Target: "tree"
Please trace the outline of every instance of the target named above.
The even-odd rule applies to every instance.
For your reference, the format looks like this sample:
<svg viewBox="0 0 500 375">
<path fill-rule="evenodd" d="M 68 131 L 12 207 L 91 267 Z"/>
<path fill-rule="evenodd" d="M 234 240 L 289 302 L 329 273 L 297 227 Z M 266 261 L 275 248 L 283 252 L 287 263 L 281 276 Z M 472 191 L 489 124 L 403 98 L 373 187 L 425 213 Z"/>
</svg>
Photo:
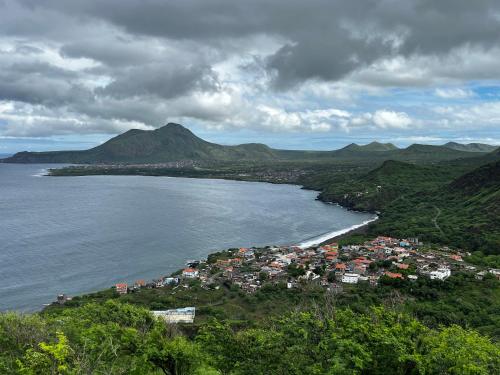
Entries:
<svg viewBox="0 0 500 375">
<path fill-rule="evenodd" d="M 76 370 L 70 368 L 70 358 L 73 352 L 65 335 L 61 332 L 56 332 L 57 342 L 51 344 L 43 342 L 39 344 L 41 351 L 37 351 L 31 348 L 26 351 L 23 360 L 18 361 L 19 370 L 20 374 L 27 375 L 50 374 L 58 374 L 63 375 L 76 373 Z"/>
<path fill-rule="evenodd" d="M 146 347 L 146 355 L 149 361 L 157 367 L 162 370 L 165 375 L 191 375 L 196 373 L 200 368 L 205 367 L 204 362 L 204 358 L 197 345 L 189 341 L 185 338 L 181 336 L 170 338 L 165 337 L 165 334 L 161 328 L 152 332 Z"/>
<path fill-rule="evenodd" d="M 496 374 L 500 374 L 500 348 L 485 337 L 480 335 L 474 331 L 464 329 L 455 325 L 444 329 L 439 332 L 434 332 L 430 335 L 426 335 L 423 339 L 424 344 L 422 353 L 419 357 L 419 363 L 418 367 L 422 374 L 434 374 L 438 373 L 457 374 L 475 374 L 479 375 Z"/>
<path fill-rule="evenodd" d="M 292 263 L 287 266 L 287 270 L 288 274 L 292 277 L 298 277 L 306 274 L 305 268 L 297 266 L 295 263 Z"/>
</svg>

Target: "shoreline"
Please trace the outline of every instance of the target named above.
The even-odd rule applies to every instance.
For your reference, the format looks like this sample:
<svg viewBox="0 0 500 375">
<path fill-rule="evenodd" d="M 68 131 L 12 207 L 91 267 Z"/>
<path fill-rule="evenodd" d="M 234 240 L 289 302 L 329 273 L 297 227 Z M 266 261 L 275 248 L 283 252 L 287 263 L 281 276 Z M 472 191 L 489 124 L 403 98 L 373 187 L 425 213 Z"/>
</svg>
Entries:
<svg viewBox="0 0 500 375">
<path fill-rule="evenodd" d="M 126 176 L 159 177 L 182 178 L 207 179 L 224 180 L 229 180 L 239 182 L 268 183 L 282 185 L 288 185 L 295 186 L 301 189 L 313 191 L 317 194 L 315 200 L 319 201 L 325 204 L 336 205 L 343 208 L 347 211 L 351 211 L 363 213 L 368 213 L 370 212 L 359 211 L 343 206 L 337 202 L 320 199 L 321 191 L 304 187 L 304 186 L 297 183 L 287 182 L 261 181 L 230 176 L 195 176 L 183 175 L 179 176 L 173 175 L 119 174 L 83 174 L 79 175 L 68 175 L 63 177 L 103 176 Z M 303 249 L 320 246 L 339 240 L 353 234 L 361 233 L 365 233 L 369 225 L 379 219 L 378 215 L 372 212 L 373 217 L 358 224 L 352 225 L 349 227 L 326 232 L 320 235 L 304 239 L 297 243 L 288 245 L 299 247 Z M 54 168 L 44 168 L 32 177 L 62 177 L 51 173 Z M 79 295 L 86 295 L 93 292 L 87 292 Z M 207 256 L 217 252 L 210 252 Z"/>
<path fill-rule="evenodd" d="M 379 219 L 378 214 L 373 218 L 365 221 L 359 224 L 354 225 L 350 227 L 330 232 L 311 238 L 305 240 L 295 245 L 303 249 L 316 246 L 320 246 L 329 242 L 340 239 L 349 235 L 354 234 L 365 232 L 368 226 Z"/>
<path fill-rule="evenodd" d="M 304 248 L 322 245 L 332 241 L 338 240 L 353 234 L 362 233 L 366 232 L 366 228 L 372 223 L 379 219 L 378 213 L 373 212 L 359 211 L 347 206 L 343 206 L 338 202 L 325 200 L 321 199 L 321 191 L 308 188 L 298 183 L 288 182 L 262 181 L 242 178 L 239 176 L 235 178 L 232 176 L 199 176 L 177 175 L 137 174 L 95 174 L 91 173 L 87 174 L 70 175 L 55 175 L 51 173 L 54 168 L 46 168 L 44 176 L 49 177 L 72 177 L 95 176 L 126 176 L 159 177 L 182 178 L 205 179 L 225 180 L 232 181 L 242 182 L 265 183 L 296 186 L 304 190 L 309 190 L 317 193 L 316 200 L 326 204 L 334 204 L 348 211 L 363 213 L 371 213 L 375 215 L 372 219 L 366 220 L 360 224 L 356 224 L 347 228 L 324 233 L 320 235 L 305 239 L 294 245 L 299 247 Z M 64 168 L 55 168 L 56 169 L 63 169 Z"/>
</svg>

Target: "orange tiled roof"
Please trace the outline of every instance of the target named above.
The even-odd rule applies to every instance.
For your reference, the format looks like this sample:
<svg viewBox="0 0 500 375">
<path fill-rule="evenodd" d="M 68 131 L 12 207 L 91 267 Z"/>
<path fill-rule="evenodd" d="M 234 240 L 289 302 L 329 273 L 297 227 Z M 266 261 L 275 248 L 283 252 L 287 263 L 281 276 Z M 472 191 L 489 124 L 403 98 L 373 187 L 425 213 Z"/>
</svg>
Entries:
<svg viewBox="0 0 500 375">
<path fill-rule="evenodd" d="M 403 275 L 400 273 L 396 273 L 388 272 L 389 271 L 385 272 L 385 275 L 391 278 L 398 278 L 403 279 Z"/>
</svg>

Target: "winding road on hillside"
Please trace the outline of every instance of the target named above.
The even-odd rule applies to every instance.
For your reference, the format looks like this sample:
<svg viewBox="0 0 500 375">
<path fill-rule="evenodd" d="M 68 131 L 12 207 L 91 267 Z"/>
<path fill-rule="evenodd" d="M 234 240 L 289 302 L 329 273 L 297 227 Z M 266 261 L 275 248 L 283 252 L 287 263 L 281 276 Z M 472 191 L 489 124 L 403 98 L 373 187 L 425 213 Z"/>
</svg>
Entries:
<svg viewBox="0 0 500 375">
<path fill-rule="evenodd" d="M 441 209 L 439 207 L 435 206 L 434 207 L 437 212 L 435 216 L 432 220 L 433 223 L 435 227 L 439 230 L 441 234 L 444 234 L 443 230 L 440 227 L 437 222 L 438 217 L 441 215 Z"/>
</svg>

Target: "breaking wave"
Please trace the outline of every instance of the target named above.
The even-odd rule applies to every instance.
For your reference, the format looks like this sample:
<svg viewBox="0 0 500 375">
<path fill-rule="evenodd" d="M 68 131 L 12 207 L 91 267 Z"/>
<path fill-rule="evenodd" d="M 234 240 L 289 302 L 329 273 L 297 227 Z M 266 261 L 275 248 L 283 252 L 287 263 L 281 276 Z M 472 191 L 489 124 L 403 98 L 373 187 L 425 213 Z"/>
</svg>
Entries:
<svg viewBox="0 0 500 375">
<path fill-rule="evenodd" d="M 350 227 L 330 232 L 325 233 L 321 235 L 313 237 L 306 240 L 296 245 L 301 248 L 306 248 L 318 245 L 334 237 L 336 237 L 366 225 L 377 220 L 379 216 L 376 216 L 359 224 L 354 225 Z"/>
</svg>

